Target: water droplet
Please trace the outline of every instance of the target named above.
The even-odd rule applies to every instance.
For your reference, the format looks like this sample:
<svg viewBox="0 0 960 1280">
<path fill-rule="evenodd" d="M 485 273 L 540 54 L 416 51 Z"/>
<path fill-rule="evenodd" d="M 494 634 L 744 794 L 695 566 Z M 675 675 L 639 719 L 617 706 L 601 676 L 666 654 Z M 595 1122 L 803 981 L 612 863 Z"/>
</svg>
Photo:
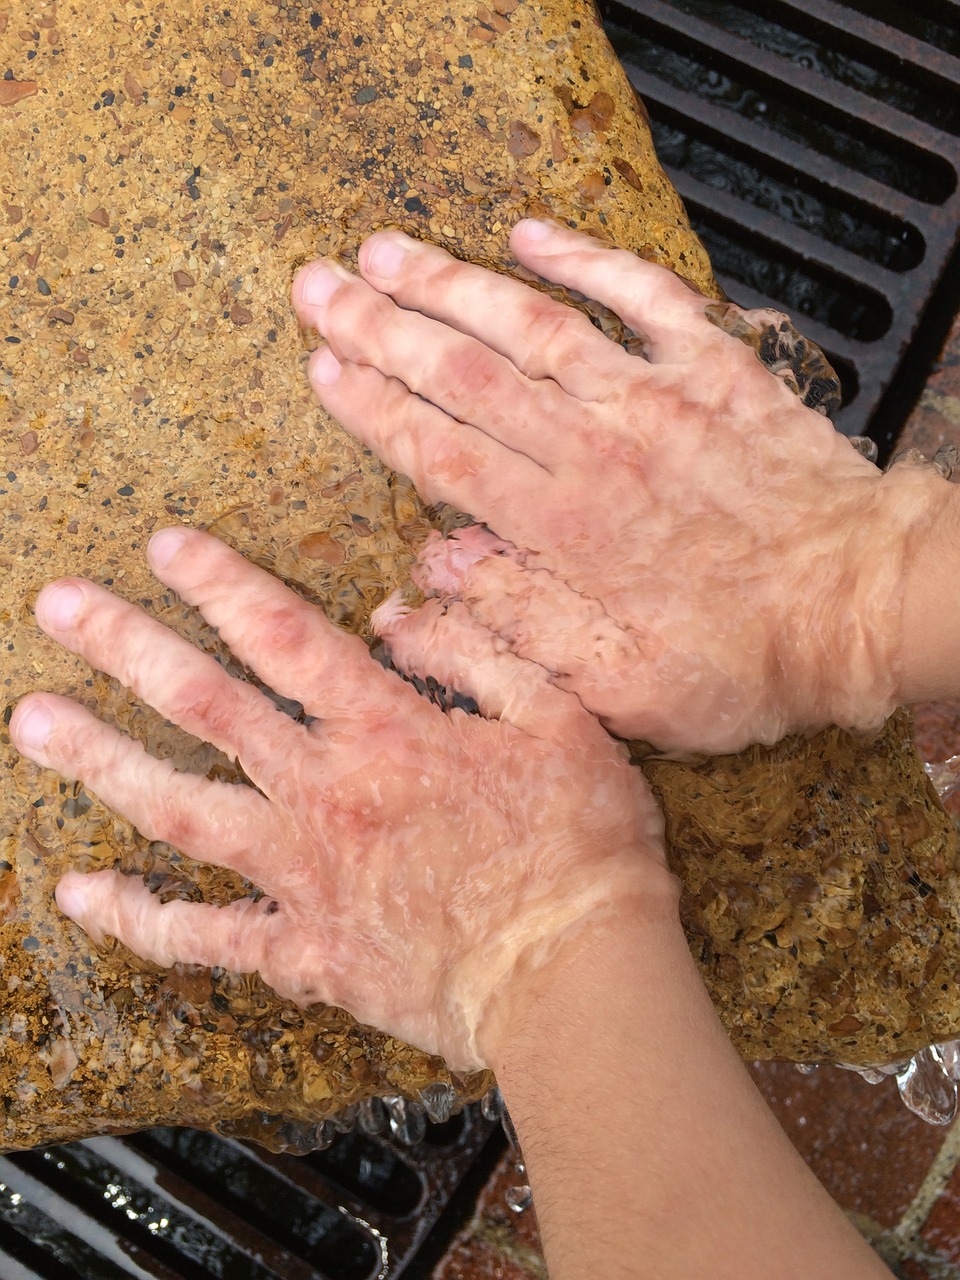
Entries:
<svg viewBox="0 0 960 1280">
<path fill-rule="evenodd" d="M 358 1120 L 361 1130 L 365 1133 L 372 1136 L 380 1134 L 385 1128 L 387 1124 L 387 1111 L 381 1098 L 373 1097 L 360 1102 L 358 1108 Z"/>
<path fill-rule="evenodd" d="M 332 1126 L 327 1120 L 316 1127 L 314 1140 L 312 1144 L 312 1150 L 321 1151 L 328 1149 L 333 1143 L 336 1136 L 335 1131 Z"/>
<path fill-rule="evenodd" d="M 349 1133 L 354 1129 L 358 1121 L 359 1104 L 351 1104 L 329 1118 L 328 1122 L 337 1133 Z"/>
<path fill-rule="evenodd" d="M 877 1085 L 888 1079 L 888 1074 L 881 1070 L 867 1067 L 856 1068 L 858 1075 L 868 1083 L 872 1085 Z"/>
<path fill-rule="evenodd" d="M 945 761 L 937 763 L 925 763 L 924 768 L 934 787 L 940 799 L 945 800 L 955 792 L 960 786 L 960 756 L 954 756 Z"/>
<path fill-rule="evenodd" d="M 420 1091 L 420 1099 L 428 1117 L 433 1123 L 442 1124 L 447 1122 L 453 1113 L 455 1101 L 455 1092 L 451 1086 L 442 1082 L 436 1082 L 429 1085 Z"/>
<path fill-rule="evenodd" d="M 480 1103 L 480 1108 L 483 1118 L 491 1121 L 500 1119 L 502 1110 L 502 1099 L 499 1088 L 494 1087 L 483 1096 Z"/>
<path fill-rule="evenodd" d="M 819 1064 L 813 1063 L 795 1063 L 794 1065 L 797 1071 L 804 1075 L 810 1075 L 816 1072 L 819 1068 Z"/>
<path fill-rule="evenodd" d="M 532 1203 L 532 1193 L 529 1185 L 518 1185 L 508 1189 L 505 1195 L 505 1200 L 509 1208 L 516 1214 L 520 1214 L 529 1209 Z"/>
<path fill-rule="evenodd" d="M 426 1135 L 426 1117 L 423 1107 L 402 1097 L 388 1097 L 383 1100 L 387 1110 L 390 1131 L 393 1137 L 404 1146 L 412 1147 L 420 1143 Z"/>
<path fill-rule="evenodd" d="M 957 1111 L 957 1086 L 947 1073 L 938 1058 L 930 1048 L 919 1051 L 896 1077 L 901 1097 L 909 1109 L 929 1123 L 941 1125 L 951 1123 Z"/>
<path fill-rule="evenodd" d="M 948 1076 L 955 1081 L 960 1081 L 960 1040 L 953 1040 L 933 1047 L 933 1052 L 941 1063 Z"/>
</svg>

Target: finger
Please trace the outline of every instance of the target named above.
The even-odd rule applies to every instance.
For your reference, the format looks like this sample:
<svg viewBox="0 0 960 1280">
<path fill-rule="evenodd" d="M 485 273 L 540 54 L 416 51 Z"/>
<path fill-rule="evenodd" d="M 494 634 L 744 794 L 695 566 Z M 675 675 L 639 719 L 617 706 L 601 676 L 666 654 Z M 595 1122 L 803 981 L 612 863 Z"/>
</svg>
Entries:
<svg viewBox="0 0 960 1280">
<path fill-rule="evenodd" d="M 547 503 L 553 477 L 535 461 L 509 448 L 470 426 L 457 422 L 435 406 L 414 395 L 398 379 L 389 379 L 369 366 L 346 363 L 340 366 L 332 383 L 321 383 L 315 375 L 318 366 L 327 375 L 327 354 L 321 350 L 311 360 L 311 379 L 322 406 L 396 471 L 409 477 L 424 501 L 450 503 L 465 513 L 480 515 L 514 539 L 533 522 L 531 508 Z"/>
<path fill-rule="evenodd" d="M 57 885 L 56 900 L 60 910 L 100 943 L 107 936 L 115 937 L 140 957 L 165 967 L 180 963 L 225 968 L 246 974 L 268 967 L 268 958 L 279 934 L 291 927 L 270 898 L 236 900 L 222 907 L 178 900 L 163 903 L 136 877 L 109 870 L 87 874 L 68 872 Z"/>
<path fill-rule="evenodd" d="M 465 556 L 454 571 L 435 542 L 418 578 L 422 590 L 458 575 L 458 598 L 481 628 L 499 637 L 515 654 L 548 670 L 566 686 L 578 690 L 592 710 L 600 710 L 593 691 L 634 675 L 649 658 L 639 634 L 620 625 L 608 614 L 600 602 L 576 590 L 545 568 L 533 568 L 508 555 Z"/>
<path fill-rule="evenodd" d="M 232 758 L 239 758 L 249 775 L 259 782 L 272 760 L 300 752 L 298 741 L 305 732 L 250 684 L 230 677 L 212 657 L 202 652 L 139 609 L 89 581 L 66 578 L 42 589 L 35 608 L 37 622 L 47 634 L 85 659 L 94 668 L 109 673 L 171 721 L 202 740 L 211 743 Z"/>
<path fill-rule="evenodd" d="M 544 278 L 579 292 L 611 308 L 628 325 L 647 339 L 649 360 L 684 363 L 697 358 L 705 343 L 718 341 L 718 331 L 705 320 L 704 309 L 709 301 L 667 268 L 646 261 L 625 250 L 615 249 L 591 236 L 535 220 L 523 220 L 511 232 L 511 247 L 521 263 Z M 635 361 L 631 368 L 642 371 L 642 362 Z"/>
<path fill-rule="evenodd" d="M 405 609 L 396 593 L 375 611 L 371 624 L 387 644 L 393 661 L 402 671 L 424 678 L 430 677 L 474 699 L 485 718 L 509 723 L 530 736 L 559 742 L 572 733 L 598 740 L 607 737 L 575 697 L 554 687 L 546 670 L 511 654 L 502 640 L 481 625 L 459 601 L 445 606 L 432 599 L 413 612 Z"/>
<path fill-rule="evenodd" d="M 529 379 L 552 379 L 571 396 L 586 401 L 602 398 L 610 379 L 622 365 L 622 351 L 597 331 L 584 314 L 504 274 L 458 260 L 437 246 L 410 238 L 397 230 L 375 233 L 360 247 L 359 269 L 374 288 L 390 295 L 401 307 L 417 311 L 476 339 L 508 359 Z"/>
<path fill-rule="evenodd" d="M 161 761 L 148 754 L 141 744 L 105 724 L 72 700 L 48 694 L 26 696 L 16 707 L 10 721 L 11 739 L 18 750 L 41 766 L 80 781 L 107 806 L 122 813 L 149 840 L 162 840 L 197 860 L 212 860 L 255 880 L 261 868 L 261 835 L 273 825 L 268 802 L 250 787 L 212 781 L 198 775 L 177 771 L 171 761 Z"/>
<path fill-rule="evenodd" d="M 557 419 L 566 395 L 553 383 L 532 383 L 512 362 L 474 338 L 412 310 L 403 309 L 356 276 L 327 260 L 306 266 L 294 282 L 293 295 L 301 323 L 317 328 L 339 361 L 373 367 L 386 377 L 400 378 L 409 389 L 461 422 L 468 422 L 496 440 L 548 466 L 562 441 L 555 432 L 542 430 L 542 422 Z"/>
<path fill-rule="evenodd" d="M 332 625 L 321 611 L 221 541 L 198 530 L 178 526 L 157 532 L 148 545 L 148 559 L 155 574 L 204 616 L 238 658 L 252 668 L 273 691 L 302 704 L 310 715 L 330 717 L 382 705 L 396 695 L 398 681 L 372 661 L 363 640 Z"/>
<path fill-rule="evenodd" d="M 411 568 L 411 581 L 426 594 L 436 594 L 446 599 L 459 598 L 464 580 L 471 566 L 485 557 L 511 553 L 515 558 L 519 553 L 516 547 L 493 534 L 482 525 L 470 525 L 445 537 L 438 532 L 432 532 L 419 550 L 415 564 Z"/>
</svg>

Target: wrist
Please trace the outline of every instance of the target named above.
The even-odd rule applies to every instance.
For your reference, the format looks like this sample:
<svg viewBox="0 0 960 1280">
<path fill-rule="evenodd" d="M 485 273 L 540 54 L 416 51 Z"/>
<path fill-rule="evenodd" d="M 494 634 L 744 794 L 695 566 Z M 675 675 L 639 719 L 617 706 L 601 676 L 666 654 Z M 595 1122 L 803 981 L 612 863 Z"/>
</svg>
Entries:
<svg viewBox="0 0 960 1280">
<path fill-rule="evenodd" d="M 814 729 L 832 723 L 849 730 L 877 731 L 898 705 L 946 695 L 944 673 L 950 673 L 953 636 L 960 622 L 960 595 L 949 572 L 951 547 L 956 548 L 960 527 L 955 488 L 927 464 L 900 463 L 887 472 L 825 478 L 820 503 L 821 528 L 805 549 L 783 633 L 784 656 L 780 663 L 787 702 L 796 700 L 787 722 Z"/>
<path fill-rule="evenodd" d="M 549 1028 L 583 1024 L 584 1034 L 589 1035 L 595 1006 L 583 981 L 585 974 L 601 983 L 618 974 L 653 934 L 675 935 L 687 951 L 679 916 L 680 881 L 663 866 L 644 866 L 642 885 L 628 882 L 570 922 L 543 945 L 532 945 L 517 953 L 507 979 L 491 993 L 478 1021 L 475 1039 L 480 1056 L 502 1081 L 524 1075 L 531 1059 L 541 1054 Z"/>
<path fill-rule="evenodd" d="M 910 534 L 903 569 L 904 576 L 897 670 L 897 701 L 907 704 L 956 697 L 960 694 L 957 653 L 960 642 L 960 576 L 957 572 L 960 549 L 960 487 L 945 480 L 931 467 L 914 465 L 912 469 L 923 477 L 915 482 L 922 502 L 915 525 Z M 889 472 L 892 479 L 906 463 Z"/>
</svg>

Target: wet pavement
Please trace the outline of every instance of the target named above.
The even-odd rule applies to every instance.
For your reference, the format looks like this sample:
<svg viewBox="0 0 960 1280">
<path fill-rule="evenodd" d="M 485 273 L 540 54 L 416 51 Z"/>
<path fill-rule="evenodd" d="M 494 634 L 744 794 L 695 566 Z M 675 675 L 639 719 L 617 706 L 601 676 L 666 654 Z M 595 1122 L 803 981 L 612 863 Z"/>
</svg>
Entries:
<svg viewBox="0 0 960 1280">
<path fill-rule="evenodd" d="M 829 1191 L 902 1280 L 960 1280 L 960 1119 L 945 1127 L 931 1126 L 905 1110 L 892 1079 L 873 1086 L 852 1073 L 826 1066 L 805 1077 L 789 1064 L 753 1064 L 750 1071 L 787 1133 Z M 433 1273 L 433 1280 L 544 1280 L 546 1275 L 532 1211 L 516 1216 L 506 1204 L 506 1191 L 518 1181 L 508 1157 L 494 1173 L 478 1201 L 476 1213 Z M 960 444 L 960 324 L 957 320 L 897 445 L 918 448 L 929 458 L 942 443 Z M 938 761 L 960 752 L 960 706 L 959 702 L 920 707 L 916 714 L 917 740 L 925 759 Z M 946 805 L 960 819 L 960 796 Z"/>
</svg>

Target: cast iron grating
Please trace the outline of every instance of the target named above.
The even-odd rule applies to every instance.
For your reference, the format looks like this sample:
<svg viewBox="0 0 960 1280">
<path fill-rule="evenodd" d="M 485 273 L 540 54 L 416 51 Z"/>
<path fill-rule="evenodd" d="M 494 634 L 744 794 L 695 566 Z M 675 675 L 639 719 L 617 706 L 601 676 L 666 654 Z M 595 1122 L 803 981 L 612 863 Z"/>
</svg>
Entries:
<svg viewBox="0 0 960 1280">
<path fill-rule="evenodd" d="M 502 1129 L 473 1106 L 443 1125 L 427 1125 L 427 1138 L 412 1149 L 356 1129 L 338 1137 L 330 1148 L 307 1156 L 275 1155 L 255 1146 L 188 1129 L 154 1129 L 126 1139 L 107 1137 L 0 1157 L 0 1277 L 4 1280 L 308 1280 L 410 1280 L 425 1276 L 471 1213 L 478 1190 L 506 1146 Z"/>
<path fill-rule="evenodd" d="M 712 258 L 720 283 L 730 297 L 745 306 L 774 306 L 791 314 L 801 330 L 823 348 L 841 376 L 845 400 L 835 424 L 848 435 L 869 434 L 886 454 L 956 307 L 955 291 L 960 269 L 960 4 L 955 0 L 924 0 L 923 5 L 876 0 L 603 0 L 606 30 L 650 116 L 656 148 Z"/>
</svg>

